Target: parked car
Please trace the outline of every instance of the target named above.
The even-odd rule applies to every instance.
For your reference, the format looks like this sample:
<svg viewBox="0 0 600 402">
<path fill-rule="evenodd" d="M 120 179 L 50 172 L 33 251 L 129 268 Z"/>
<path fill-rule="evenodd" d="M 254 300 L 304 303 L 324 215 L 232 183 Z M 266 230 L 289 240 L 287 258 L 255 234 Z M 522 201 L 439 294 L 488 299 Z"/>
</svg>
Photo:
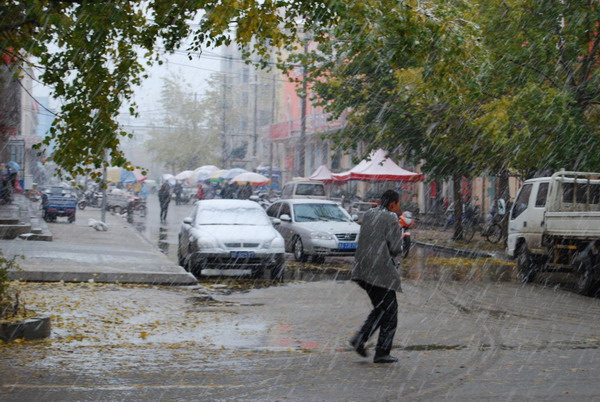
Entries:
<svg viewBox="0 0 600 402">
<path fill-rule="evenodd" d="M 288 183 L 283 187 L 281 197 L 283 199 L 289 199 L 300 198 L 304 199 L 308 198 L 317 199 L 327 199 L 327 197 L 324 184 L 320 182 L 310 181 L 307 180 L 303 181 L 293 181 Z"/>
<path fill-rule="evenodd" d="M 326 256 L 350 256 L 355 255 L 360 227 L 355 221 L 358 217 L 349 215 L 338 203 L 327 200 L 305 199 L 291 199 L 277 201 L 267 209 L 267 215 L 273 219 L 277 219 L 281 221 L 276 227 L 285 240 L 285 247 L 287 252 L 293 252 L 296 261 L 307 261 L 308 257 L 312 257 L 313 262 L 323 262 Z"/>
<path fill-rule="evenodd" d="M 227 270 L 236 269 L 250 270 L 253 277 L 261 277 L 265 269 L 269 269 L 271 279 L 282 279 L 284 270 L 284 240 L 272 224 L 279 224 L 270 220 L 261 206 L 255 202 L 247 200 L 218 199 L 219 200 L 199 200 L 194 206 L 190 216 L 184 219 L 179 235 L 178 256 L 179 264 L 198 277 L 207 269 Z"/>
</svg>

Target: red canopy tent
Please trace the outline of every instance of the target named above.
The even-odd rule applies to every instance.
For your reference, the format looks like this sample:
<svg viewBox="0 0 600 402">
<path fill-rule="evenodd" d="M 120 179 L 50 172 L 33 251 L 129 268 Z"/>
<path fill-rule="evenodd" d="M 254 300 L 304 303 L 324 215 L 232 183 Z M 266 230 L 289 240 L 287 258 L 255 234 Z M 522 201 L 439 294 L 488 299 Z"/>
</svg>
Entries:
<svg viewBox="0 0 600 402">
<path fill-rule="evenodd" d="M 332 176 L 332 172 L 325 166 L 327 165 L 320 165 L 313 173 L 309 178 L 311 180 L 324 182 L 322 183 L 330 183 L 334 181 L 333 177 Z"/>
<path fill-rule="evenodd" d="M 389 158 L 384 150 L 380 149 L 370 154 L 370 160 L 363 160 L 356 166 L 349 171 L 336 174 L 332 174 L 333 182 L 346 182 L 350 180 L 375 181 L 407 181 L 414 182 L 423 180 L 424 176 L 419 173 L 411 172 L 400 167 Z"/>
</svg>

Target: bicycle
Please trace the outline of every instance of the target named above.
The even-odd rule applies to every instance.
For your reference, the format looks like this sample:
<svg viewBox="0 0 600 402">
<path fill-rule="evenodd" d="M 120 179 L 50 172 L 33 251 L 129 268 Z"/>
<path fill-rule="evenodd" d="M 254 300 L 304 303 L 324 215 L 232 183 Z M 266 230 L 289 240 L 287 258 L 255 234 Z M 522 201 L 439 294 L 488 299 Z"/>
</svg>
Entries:
<svg viewBox="0 0 600 402">
<path fill-rule="evenodd" d="M 470 242 L 474 236 L 476 231 L 481 231 L 482 229 L 481 224 L 477 220 L 473 219 L 469 219 L 463 216 L 462 223 L 462 230 L 463 240 L 466 242 Z"/>
<path fill-rule="evenodd" d="M 500 215 L 492 213 L 491 218 L 488 219 L 481 232 L 481 236 L 485 238 L 489 243 L 495 244 L 499 242 L 506 237 L 506 233 L 503 225 L 506 215 Z"/>
</svg>

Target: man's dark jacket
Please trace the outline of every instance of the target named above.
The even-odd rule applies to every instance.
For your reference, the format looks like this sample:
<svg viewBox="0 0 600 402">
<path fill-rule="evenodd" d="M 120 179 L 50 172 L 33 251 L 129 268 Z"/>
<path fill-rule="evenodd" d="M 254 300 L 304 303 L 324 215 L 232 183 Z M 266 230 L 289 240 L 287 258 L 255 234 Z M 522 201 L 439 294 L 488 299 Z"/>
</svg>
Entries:
<svg viewBox="0 0 600 402">
<path fill-rule="evenodd" d="M 366 212 L 363 218 L 355 259 L 355 263 L 352 273 L 352 280 L 361 280 L 372 285 L 401 292 L 401 279 L 394 257 L 401 253 L 402 247 L 401 231 L 396 214 L 378 206 Z"/>
</svg>

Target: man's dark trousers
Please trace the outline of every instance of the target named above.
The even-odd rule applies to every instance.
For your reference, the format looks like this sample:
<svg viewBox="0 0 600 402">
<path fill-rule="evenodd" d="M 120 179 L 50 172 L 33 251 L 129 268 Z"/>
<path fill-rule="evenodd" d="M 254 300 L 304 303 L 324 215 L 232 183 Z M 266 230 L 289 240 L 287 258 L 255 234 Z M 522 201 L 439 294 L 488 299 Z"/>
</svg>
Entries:
<svg viewBox="0 0 600 402">
<path fill-rule="evenodd" d="M 395 291 L 369 284 L 361 280 L 356 280 L 357 284 L 363 288 L 367 293 L 374 307 L 363 325 L 354 338 L 357 345 L 363 345 L 379 327 L 380 330 L 375 352 L 376 357 L 389 355 L 391 351 L 393 340 L 397 326 L 397 316 L 398 306 Z"/>
</svg>

